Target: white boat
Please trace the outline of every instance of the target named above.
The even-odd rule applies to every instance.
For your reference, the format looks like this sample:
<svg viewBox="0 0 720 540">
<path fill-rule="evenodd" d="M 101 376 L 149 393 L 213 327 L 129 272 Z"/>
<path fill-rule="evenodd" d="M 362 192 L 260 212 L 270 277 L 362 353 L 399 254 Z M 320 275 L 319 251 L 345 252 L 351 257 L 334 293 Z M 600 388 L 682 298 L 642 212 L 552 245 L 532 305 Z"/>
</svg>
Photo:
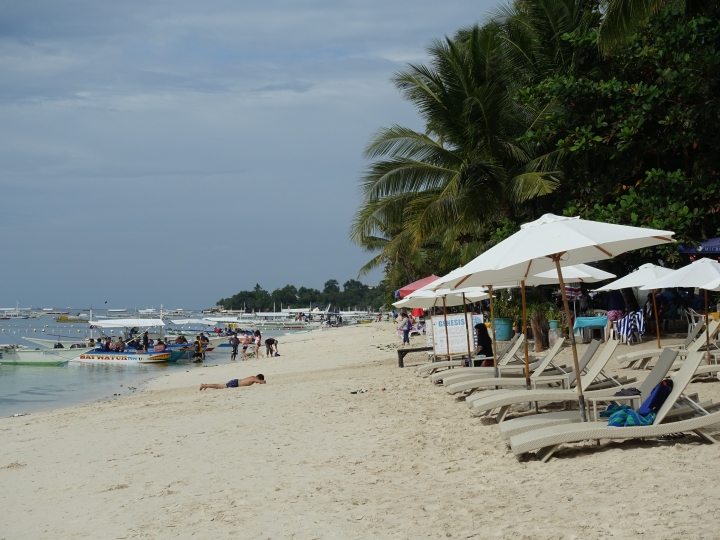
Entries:
<svg viewBox="0 0 720 540">
<path fill-rule="evenodd" d="M 16 308 L 0 308 L 0 312 L 4 312 L 0 316 L 3 320 L 20 319 L 28 319 L 32 308 L 19 308 L 19 302 L 16 302 Z"/>
<path fill-rule="evenodd" d="M 87 346 L 88 340 L 77 340 L 70 338 L 60 338 L 56 340 L 40 338 L 36 338 L 21 336 L 24 339 L 31 342 L 46 348 L 53 349 L 59 342 L 65 349 L 76 348 L 84 348 Z"/>
<path fill-rule="evenodd" d="M 63 364 L 74 359 L 78 356 L 92 350 L 91 348 L 59 349 L 32 349 L 23 347 L 9 346 L 0 346 L 0 365 L 7 365 L 46 366 L 55 366 Z"/>
</svg>

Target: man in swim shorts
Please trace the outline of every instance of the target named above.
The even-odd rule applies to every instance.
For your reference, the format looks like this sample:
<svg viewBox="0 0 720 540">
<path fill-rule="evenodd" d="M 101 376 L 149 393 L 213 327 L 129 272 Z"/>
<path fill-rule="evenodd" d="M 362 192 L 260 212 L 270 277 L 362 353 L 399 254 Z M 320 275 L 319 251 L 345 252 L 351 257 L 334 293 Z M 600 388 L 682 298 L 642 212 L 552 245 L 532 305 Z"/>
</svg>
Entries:
<svg viewBox="0 0 720 540">
<path fill-rule="evenodd" d="M 266 382 L 263 374 L 258 374 L 257 376 L 253 376 L 240 379 L 235 379 L 231 380 L 225 384 L 201 384 L 200 389 L 201 391 L 209 388 L 214 389 L 219 389 L 243 387 L 250 386 L 256 383 L 261 384 L 266 384 Z"/>
</svg>

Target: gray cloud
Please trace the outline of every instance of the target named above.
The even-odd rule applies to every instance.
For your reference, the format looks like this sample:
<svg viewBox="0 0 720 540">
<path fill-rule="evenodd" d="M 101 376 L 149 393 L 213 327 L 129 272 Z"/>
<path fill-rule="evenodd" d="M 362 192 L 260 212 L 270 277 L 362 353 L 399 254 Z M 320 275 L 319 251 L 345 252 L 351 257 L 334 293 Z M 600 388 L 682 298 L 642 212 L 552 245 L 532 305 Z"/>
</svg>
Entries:
<svg viewBox="0 0 720 540">
<path fill-rule="evenodd" d="M 348 226 L 357 203 L 357 179 L 365 165 L 360 155 L 368 138 L 378 127 L 394 122 L 420 127 L 413 109 L 399 98 L 387 79 L 406 62 L 422 60 L 428 41 L 475 22 L 491 5 L 464 0 L 448 3 L 289 1 L 244 2 L 213 0 L 202 2 L 153 0 L 151 1 L 4 2 L 0 27 L 0 188 L 4 203 L 0 229 L 5 283 L 13 286 L 0 291 L 0 303 L 80 305 L 110 300 L 140 307 L 161 304 L 200 308 L 259 281 L 266 289 L 291 283 L 320 287 L 327 278 L 352 279 L 369 256 L 347 241 Z"/>
</svg>

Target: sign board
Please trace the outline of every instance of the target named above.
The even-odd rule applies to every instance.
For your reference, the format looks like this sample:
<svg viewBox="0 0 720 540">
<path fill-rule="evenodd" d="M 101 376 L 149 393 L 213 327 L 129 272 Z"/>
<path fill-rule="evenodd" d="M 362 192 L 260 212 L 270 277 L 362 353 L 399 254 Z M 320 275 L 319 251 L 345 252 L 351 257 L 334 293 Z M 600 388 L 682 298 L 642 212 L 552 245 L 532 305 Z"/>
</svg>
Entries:
<svg viewBox="0 0 720 540">
<path fill-rule="evenodd" d="M 466 320 L 466 315 L 462 314 L 454 314 L 445 316 L 436 316 L 432 317 L 432 329 L 430 333 L 430 337 L 433 341 L 435 354 L 441 356 L 448 356 L 448 349 L 446 339 L 446 335 L 450 343 L 450 355 L 467 355 L 468 349 L 468 344 L 467 340 L 468 332 L 470 333 L 471 347 L 475 341 L 474 325 L 482 322 L 482 315 L 472 315 L 468 313 Z M 446 334 L 445 320 L 447 320 L 447 332 Z"/>
</svg>

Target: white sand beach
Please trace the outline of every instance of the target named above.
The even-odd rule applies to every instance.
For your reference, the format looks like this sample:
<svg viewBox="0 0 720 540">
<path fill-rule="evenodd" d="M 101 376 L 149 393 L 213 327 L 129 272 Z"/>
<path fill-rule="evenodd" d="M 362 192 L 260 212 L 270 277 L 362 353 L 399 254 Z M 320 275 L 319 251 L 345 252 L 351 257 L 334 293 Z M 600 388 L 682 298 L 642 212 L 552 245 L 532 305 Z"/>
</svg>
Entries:
<svg viewBox="0 0 720 540">
<path fill-rule="evenodd" d="M 714 512 L 720 492 L 719 447 L 705 444 L 693 437 L 669 442 L 658 441 L 588 444 L 562 450 L 552 462 L 518 461 L 499 438 L 493 421 L 472 417 L 465 405 L 410 369 L 399 369 L 394 347 L 400 343 L 390 324 L 379 323 L 280 338 L 281 357 L 213 367 L 189 367 L 189 371 L 153 380 L 142 394 L 101 403 L 15 418 L 0 418 L 0 502 L 4 510 L 0 523 L 0 539 L 235 538 L 259 539 L 480 538 L 718 538 Z M 199 383 L 220 382 L 263 372 L 268 384 L 236 389 L 198 391 Z M 691 384 L 703 399 L 720 397 L 720 381 Z M 570 350 L 561 353 L 569 363 Z"/>
</svg>

